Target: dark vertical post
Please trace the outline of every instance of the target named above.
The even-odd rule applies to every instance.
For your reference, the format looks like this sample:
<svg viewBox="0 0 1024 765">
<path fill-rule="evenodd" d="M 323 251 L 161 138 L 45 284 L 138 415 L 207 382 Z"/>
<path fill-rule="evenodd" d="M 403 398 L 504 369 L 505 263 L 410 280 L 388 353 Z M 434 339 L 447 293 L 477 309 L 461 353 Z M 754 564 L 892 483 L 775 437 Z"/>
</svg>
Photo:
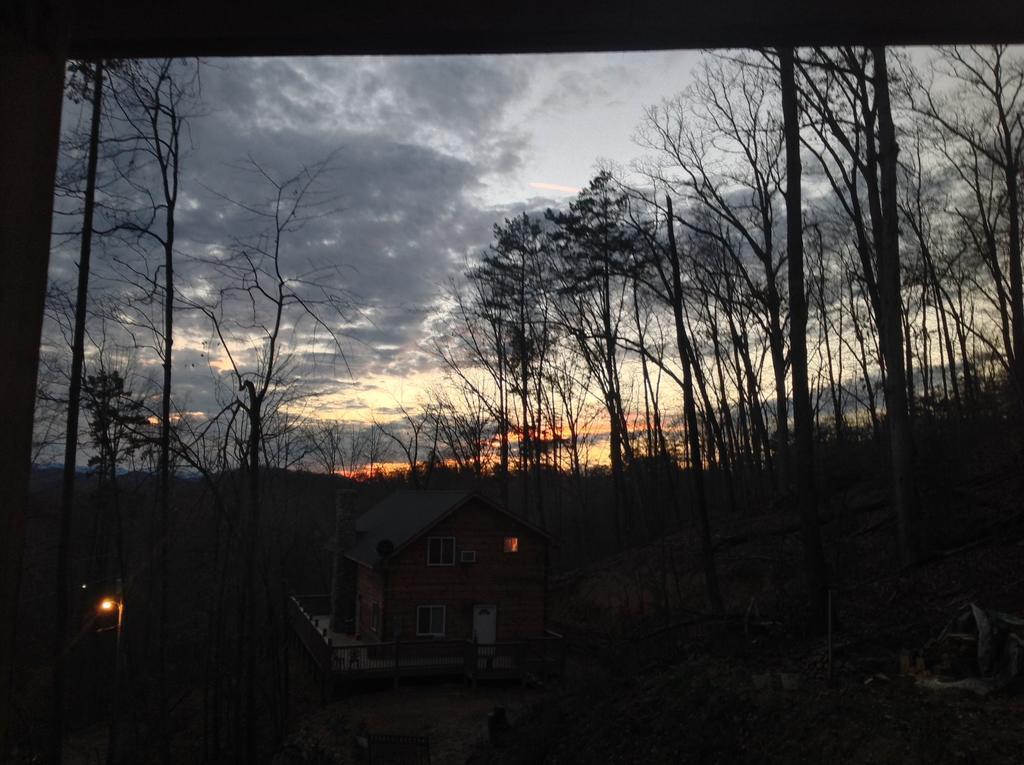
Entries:
<svg viewBox="0 0 1024 765">
<path fill-rule="evenodd" d="M 399 686 L 399 648 L 400 642 L 396 639 L 394 642 L 394 650 L 393 655 L 394 659 L 393 682 L 393 686 L 396 690 Z"/>
<path fill-rule="evenodd" d="M 10 741 L 17 597 L 24 539 L 24 511 L 29 479 L 33 413 L 39 345 L 45 298 L 54 181 L 58 144 L 64 68 L 64 40 L 61 31 L 62 16 L 51 3 L 42 2 L 34 4 L 18 3 L 36 22 L 32 29 L 0 28 L 0 111 L 5 116 L 0 122 L 0 255 L 0 342 L 4 349 L 5 374 L 0 375 L 0 483 L 5 497 L 0 505 L 0 613 L 7 615 L 0 622 L 0 759 L 4 759 Z"/>
<path fill-rule="evenodd" d="M 477 673 L 479 662 L 479 646 L 475 634 L 473 640 L 469 642 L 468 650 L 467 654 L 470 670 L 471 687 L 477 688 Z"/>
</svg>

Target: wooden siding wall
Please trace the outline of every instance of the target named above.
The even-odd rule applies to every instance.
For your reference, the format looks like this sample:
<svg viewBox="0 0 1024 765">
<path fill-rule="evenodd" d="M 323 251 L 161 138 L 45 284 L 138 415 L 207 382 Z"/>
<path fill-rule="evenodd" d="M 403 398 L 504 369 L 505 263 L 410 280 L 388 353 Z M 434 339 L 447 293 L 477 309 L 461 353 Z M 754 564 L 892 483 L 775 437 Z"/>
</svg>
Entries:
<svg viewBox="0 0 1024 765">
<path fill-rule="evenodd" d="M 507 516 L 479 502 L 472 502 L 457 511 L 407 547 L 387 563 L 386 598 L 387 640 L 393 639 L 393 619 L 399 619 L 402 640 L 416 640 L 416 610 L 419 605 L 446 605 L 446 639 L 472 639 L 473 607 L 479 603 L 497 606 L 497 641 L 505 641 L 544 635 L 547 539 Z M 427 539 L 433 536 L 454 536 L 456 540 L 456 562 L 454 566 L 427 566 Z M 519 553 L 503 553 L 503 542 L 506 535 L 519 537 Z M 463 564 L 458 561 L 460 550 L 474 550 L 477 554 L 477 563 Z"/>
</svg>

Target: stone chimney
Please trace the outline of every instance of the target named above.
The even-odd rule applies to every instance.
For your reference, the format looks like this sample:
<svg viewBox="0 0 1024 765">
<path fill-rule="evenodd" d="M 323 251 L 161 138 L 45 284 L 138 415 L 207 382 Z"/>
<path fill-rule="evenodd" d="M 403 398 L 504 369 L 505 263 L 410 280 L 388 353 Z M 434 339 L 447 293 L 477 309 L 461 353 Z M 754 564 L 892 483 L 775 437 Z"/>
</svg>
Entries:
<svg viewBox="0 0 1024 765">
<path fill-rule="evenodd" d="M 356 604 L 356 564 L 344 556 L 355 545 L 356 536 L 354 506 L 355 500 L 355 491 L 344 489 L 337 492 L 335 498 L 335 532 L 332 545 L 333 553 L 331 589 L 331 630 L 338 633 L 353 634 L 355 630 Z"/>
</svg>

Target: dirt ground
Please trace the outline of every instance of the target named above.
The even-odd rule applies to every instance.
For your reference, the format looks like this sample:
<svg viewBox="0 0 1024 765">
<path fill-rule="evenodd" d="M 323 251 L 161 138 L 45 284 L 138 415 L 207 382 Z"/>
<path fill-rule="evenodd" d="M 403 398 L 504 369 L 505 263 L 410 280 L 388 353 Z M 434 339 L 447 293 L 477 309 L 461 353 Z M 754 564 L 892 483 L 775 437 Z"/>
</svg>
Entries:
<svg viewBox="0 0 1024 765">
<path fill-rule="evenodd" d="M 379 734 L 428 736 L 430 743 L 431 764 L 464 763 L 470 754 L 484 745 L 487 739 L 487 716 L 497 706 L 504 707 L 512 717 L 522 717 L 549 696 L 549 691 L 537 688 L 524 688 L 519 684 L 480 684 L 476 689 L 460 682 L 434 682 L 399 687 L 354 692 L 304 716 L 285 748 L 274 760 L 275 765 L 288 765 L 292 763 L 330 763 L 339 765 L 366 762 L 354 745 L 356 734 L 368 732 Z"/>
<path fill-rule="evenodd" d="M 833 635 L 832 678 L 828 678 L 827 639 L 807 627 L 799 574 L 800 546 L 792 520 L 785 512 L 720 522 L 716 536 L 720 581 L 726 597 L 726 617 L 709 627 L 673 631 L 668 657 L 660 652 L 662 640 L 644 641 L 643 633 L 658 634 L 665 602 L 677 618 L 706 611 L 692 538 L 682 534 L 567 575 L 555 582 L 552 600 L 565 628 L 592 657 L 590 678 L 579 674 L 513 724 L 504 748 L 479 748 L 473 763 L 842 763 L 852 765 L 891 763 L 1024 763 L 1024 679 L 986 698 L 961 690 L 927 688 L 943 671 L 923 649 L 968 604 L 1024 616 L 1024 497 L 1019 471 L 991 465 L 955 487 L 952 501 L 933 491 L 930 510 L 944 513 L 949 540 L 938 540 L 929 559 L 906 571 L 896 569 L 892 519 L 878 490 L 866 487 L 834 500 L 823 529 L 832 557 L 838 618 Z M 925 664 L 906 671 L 919 655 Z"/>
<path fill-rule="evenodd" d="M 652 670 L 632 678 L 622 678 L 601 688 L 580 687 L 553 697 L 514 723 L 505 748 L 481 747 L 470 762 L 506 765 L 546 762 L 562 765 L 592 763 L 837 763 L 852 765 L 974 763 L 1024 763 L 1024 697 L 1011 695 L 981 699 L 968 693 L 924 690 L 912 678 L 896 676 L 867 683 L 842 681 L 833 687 L 805 679 L 795 690 L 781 690 L 776 679 L 773 687 L 758 690 L 749 671 L 730 663 L 703 658 Z"/>
</svg>

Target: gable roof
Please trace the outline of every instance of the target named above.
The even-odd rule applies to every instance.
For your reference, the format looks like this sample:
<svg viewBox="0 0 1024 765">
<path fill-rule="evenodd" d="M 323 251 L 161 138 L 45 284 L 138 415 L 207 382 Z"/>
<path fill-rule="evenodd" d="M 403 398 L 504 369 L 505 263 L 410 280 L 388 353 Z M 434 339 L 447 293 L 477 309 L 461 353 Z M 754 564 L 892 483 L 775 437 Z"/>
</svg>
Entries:
<svg viewBox="0 0 1024 765">
<path fill-rule="evenodd" d="M 389 540 L 394 546 L 393 555 L 474 497 L 491 508 L 508 516 L 543 536 L 548 537 L 546 532 L 502 508 L 476 492 L 464 490 L 460 491 L 398 491 L 385 498 L 356 519 L 357 542 L 345 556 L 371 567 L 381 559 L 377 549 L 379 542 Z"/>
</svg>

